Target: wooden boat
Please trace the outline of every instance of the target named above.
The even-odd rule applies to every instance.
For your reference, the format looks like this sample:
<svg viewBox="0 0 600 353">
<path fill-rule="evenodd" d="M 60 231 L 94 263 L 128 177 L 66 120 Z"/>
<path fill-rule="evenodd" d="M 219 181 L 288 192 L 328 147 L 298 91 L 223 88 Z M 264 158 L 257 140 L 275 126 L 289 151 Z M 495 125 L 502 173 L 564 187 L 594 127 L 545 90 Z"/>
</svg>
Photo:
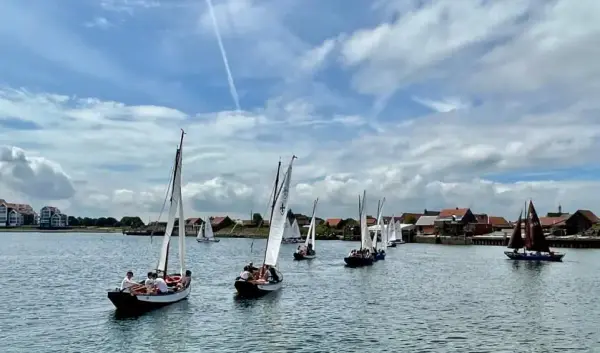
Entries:
<svg viewBox="0 0 600 353">
<path fill-rule="evenodd" d="M 551 251 L 548 243 L 545 238 L 538 215 L 531 200 L 530 201 L 525 222 L 525 239 L 522 238 L 521 213 L 516 226 L 513 231 L 507 247 L 514 250 L 504 252 L 507 257 L 512 260 L 539 261 L 561 262 L 565 254 Z M 518 251 L 522 248 L 523 252 Z"/>
<path fill-rule="evenodd" d="M 121 290 L 117 289 L 108 292 L 108 297 L 118 311 L 135 312 L 142 312 L 165 306 L 186 299 L 189 295 L 191 291 L 191 283 L 188 283 L 184 288 L 178 289 L 177 285 L 180 281 L 185 268 L 185 227 L 178 227 L 179 231 L 178 238 L 180 266 L 180 273 L 167 274 L 168 264 L 168 258 L 171 241 L 171 234 L 173 230 L 175 222 L 177 209 L 179 212 L 179 220 L 184 220 L 181 187 L 182 155 L 182 146 L 184 134 L 183 129 L 180 144 L 176 152 L 175 165 L 173 169 L 173 174 L 169 186 L 172 184 L 169 212 L 167 224 L 156 270 L 157 275 L 163 278 L 170 290 L 165 294 L 147 294 L 144 288 L 142 284 Z M 140 286 L 144 290 L 137 290 Z"/>
<path fill-rule="evenodd" d="M 307 234 L 304 245 L 295 251 L 293 255 L 294 259 L 298 261 L 303 260 L 307 260 L 314 259 L 316 256 L 315 248 L 316 232 L 316 219 L 315 214 L 316 208 L 318 201 L 318 199 L 314 201 L 311 222 Z"/>
<path fill-rule="evenodd" d="M 260 297 L 277 291 L 281 289 L 283 284 L 283 274 L 276 268 L 282 240 L 285 230 L 285 223 L 287 220 L 290 187 L 292 172 L 292 167 L 295 156 L 293 156 L 289 164 L 287 171 L 284 175 L 281 184 L 278 183 L 280 171 L 281 161 L 278 165 L 277 172 L 273 194 L 273 202 L 271 208 L 270 226 L 264 258 L 262 270 L 268 269 L 270 275 L 268 281 L 256 280 L 245 280 L 239 277 L 235 280 L 234 285 L 237 291 L 239 297 L 250 298 Z"/>
<path fill-rule="evenodd" d="M 344 258 L 347 267 L 352 267 L 352 268 L 372 265 L 375 259 L 372 253 L 373 245 L 372 240 L 367 225 L 365 205 L 366 205 L 366 191 L 364 191 L 362 198 L 359 195 L 359 217 L 361 236 L 361 247 L 357 250 L 352 250 L 348 256 Z"/>
<path fill-rule="evenodd" d="M 196 238 L 197 242 L 206 243 L 220 242 L 220 239 L 215 238 L 211 223 L 209 217 L 207 217 L 205 222 L 202 225 L 198 233 Z"/>
</svg>

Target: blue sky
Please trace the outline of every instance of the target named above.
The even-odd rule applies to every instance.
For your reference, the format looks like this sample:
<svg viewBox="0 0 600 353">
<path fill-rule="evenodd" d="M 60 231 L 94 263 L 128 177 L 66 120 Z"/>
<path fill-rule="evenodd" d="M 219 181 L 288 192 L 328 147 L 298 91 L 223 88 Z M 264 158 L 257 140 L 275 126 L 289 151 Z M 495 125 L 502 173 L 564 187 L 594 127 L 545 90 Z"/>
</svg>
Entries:
<svg viewBox="0 0 600 353">
<path fill-rule="evenodd" d="M 184 196 L 188 215 L 202 216 L 226 213 L 238 217 L 265 207 L 275 163 L 294 154 L 300 156 L 293 180 L 292 209 L 309 213 L 313 199 L 320 197 L 322 217 L 353 216 L 356 212 L 356 196 L 365 188 L 374 213 L 377 199 L 386 197 L 387 213 L 460 206 L 483 212 L 515 218 L 525 198 L 533 198 L 539 211 L 554 209 L 560 201 L 564 208 L 600 208 L 589 191 L 598 187 L 597 151 L 600 128 L 597 99 L 600 65 L 594 60 L 600 49 L 599 3 L 595 1 L 529 0 L 500 2 L 379 0 L 371 2 L 288 0 L 213 0 L 213 10 L 236 89 L 230 86 L 210 13 L 206 1 L 168 0 L 67 0 L 59 2 L 6 0 L 0 4 L 0 71 L 0 197 L 35 205 L 56 204 L 66 212 L 84 216 L 138 214 L 152 218 L 162 198 L 180 127 L 188 131 L 184 152 Z M 241 110 L 236 111 L 235 91 Z"/>
</svg>

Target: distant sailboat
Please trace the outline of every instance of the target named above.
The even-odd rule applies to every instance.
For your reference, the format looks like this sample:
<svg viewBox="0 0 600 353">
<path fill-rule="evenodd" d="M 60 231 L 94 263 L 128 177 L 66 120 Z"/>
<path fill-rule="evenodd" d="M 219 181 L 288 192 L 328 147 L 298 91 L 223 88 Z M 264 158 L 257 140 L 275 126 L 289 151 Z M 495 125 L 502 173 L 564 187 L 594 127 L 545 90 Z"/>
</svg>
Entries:
<svg viewBox="0 0 600 353">
<path fill-rule="evenodd" d="M 113 290 L 108 292 L 108 298 L 118 310 L 125 311 L 145 311 L 164 306 L 186 299 L 189 295 L 191 291 L 191 283 L 187 282 L 183 286 L 181 281 L 185 267 L 185 226 L 182 225 L 184 219 L 181 186 L 182 156 L 182 148 L 183 138 L 185 133 L 182 130 L 180 144 L 176 152 L 175 165 L 173 169 L 172 184 L 168 219 L 156 271 L 157 276 L 162 278 L 166 282 L 168 289 L 167 293 L 154 294 L 147 291 L 143 281 L 139 285 L 122 289 Z M 178 229 L 179 258 L 180 262 L 179 273 L 173 274 L 167 274 L 168 257 L 169 253 L 171 236 L 175 222 L 177 209 L 179 212 L 179 219 L 181 223 Z"/>
<path fill-rule="evenodd" d="M 374 261 L 373 246 L 371 237 L 367 225 L 366 212 L 365 208 L 366 200 L 366 192 L 364 190 L 362 198 L 359 195 L 359 217 L 361 237 L 361 244 L 359 250 L 352 250 L 348 256 L 344 258 L 347 267 L 360 267 L 372 265 Z"/>
<path fill-rule="evenodd" d="M 318 202 L 318 198 L 314 203 L 311 221 L 307 234 L 305 242 L 303 247 L 299 248 L 293 255 L 295 260 L 315 259 L 316 255 L 315 249 L 316 231 L 316 220 L 315 216 L 316 208 Z"/>
<path fill-rule="evenodd" d="M 211 218 L 207 217 L 205 222 L 202 225 L 198 233 L 196 238 L 197 242 L 209 243 L 212 242 L 218 242 L 221 240 L 216 238 L 215 238 L 210 219 Z"/>
<path fill-rule="evenodd" d="M 505 255 L 512 260 L 543 261 L 561 262 L 565 254 L 550 251 L 549 245 L 545 238 L 538 215 L 531 200 L 530 200 L 525 223 L 525 240 L 521 235 L 521 214 L 519 217 L 518 222 L 513 232 L 509 241 L 508 248 L 515 249 L 512 251 L 504 251 Z M 522 248 L 525 250 L 522 253 L 517 250 Z"/>
<path fill-rule="evenodd" d="M 396 235 L 396 225 L 394 221 L 394 215 L 392 215 L 392 216 L 388 222 L 388 224 L 386 228 L 386 231 L 388 236 L 387 247 L 396 247 L 396 240 L 397 242 Z"/>
<path fill-rule="evenodd" d="M 250 278 L 245 279 L 241 276 L 237 278 L 234 284 L 239 296 L 242 297 L 259 297 L 280 290 L 283 283 L 283 275 L 278 271 L 276 267 L 287 220 L 290 187 L 292 172 L 292 167 L 295 156 L 293 156 L 291 161 L 281 183 L 280 187 L 278 183 L 281 163 L 279 162 L 273 195 L 269 233 L 266 246 L 263 264 L 261 269 L 252 273 Z"/>
<path fill-rule="evenodd" d="M 385 260 L 386 255 L 385 250 L 387 243 L 386 231 L 384 228 L 383 215 L 382 217 L 383 212 L 382 212 L 385 201 L 385 197 L 383 200 L 378 203 L 377 220 L 377 224 L 378 226 L 373 237 L 373 245 L 375 253 L 375 261 L 381 260 Z M 380 233 L 380 241 L 378 241 L 378 233 Z"/>
<path fill-rule="evenodd" d="M 286 222 L 286 229 L 282 240 L 282 244 L 296 244 L 301 242 L 302 241 L 300 229 L 298 223 L 296 219 L 291 223 L 290 224 L 289 219 Z"/>
</svg>

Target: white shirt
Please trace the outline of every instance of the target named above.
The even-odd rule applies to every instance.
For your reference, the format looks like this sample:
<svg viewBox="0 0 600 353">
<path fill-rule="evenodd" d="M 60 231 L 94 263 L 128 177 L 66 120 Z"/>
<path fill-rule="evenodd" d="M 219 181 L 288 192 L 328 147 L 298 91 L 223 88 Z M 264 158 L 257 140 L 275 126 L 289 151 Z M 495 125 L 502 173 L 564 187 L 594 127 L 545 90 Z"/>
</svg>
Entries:
<svg viewBox="0 0 600 353">
<path fill-rule="evenodd" d="M 165 281 L 161 278 L 157 278 L 154 282 L 157 287 L 159 291 L 164 293 L 168 292 L 168 287 Z"/>
<path fill-rule="evenodd" d="M 120 289 L 122 290 L 126 288 L 132 287 L 132 286 L 136 285 L 136 282 L 131 279 L 130 279 L 127 277 L 125 277 L 122 282 L 121 284 L 121 288 Z"/>
<path fill-rule="evenodd" d="M 147 278 L 144 283 L 146 287 L 152 287 L 154 284 L 154 280 L 150 278 Z"/>
<path fill-rule="evenodd" d="M 240 274 L 240 278 L 244 280 L 248 280 L 250 275 L 250 272 L 248 271 L 244 271 Z"/>
</svg>

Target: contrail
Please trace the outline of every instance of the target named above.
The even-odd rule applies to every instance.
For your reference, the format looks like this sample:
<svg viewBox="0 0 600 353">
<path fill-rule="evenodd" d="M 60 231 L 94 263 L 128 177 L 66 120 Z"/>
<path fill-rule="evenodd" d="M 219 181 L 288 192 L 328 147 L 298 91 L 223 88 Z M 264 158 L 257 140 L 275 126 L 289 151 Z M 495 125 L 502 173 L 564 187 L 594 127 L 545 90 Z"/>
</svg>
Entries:
<svg viewBox="0 0 600 353">
<path fill-rule="evenodd" d="M 231 95 L 234 101 L 237 111 L 241 111 L 238 94 L 233 78 L 227 57 L 227 56 L 221 37 L 217 21 L 212 4 L 212 0 L 206 0 L 207 5 L 212 19 L 213 26 L 222 57 L 226 71 Z"/>
</svg>

